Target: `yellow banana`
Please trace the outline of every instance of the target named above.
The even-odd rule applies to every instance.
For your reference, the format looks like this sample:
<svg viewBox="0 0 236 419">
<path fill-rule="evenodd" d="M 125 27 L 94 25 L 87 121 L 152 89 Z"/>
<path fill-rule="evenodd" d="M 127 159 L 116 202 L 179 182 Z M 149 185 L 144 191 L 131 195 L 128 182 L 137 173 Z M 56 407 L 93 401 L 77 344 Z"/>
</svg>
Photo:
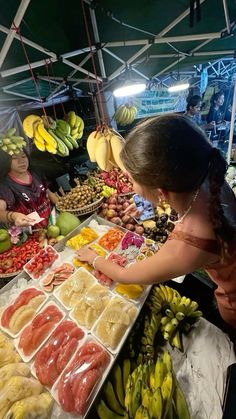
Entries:
<svg viewBox="0 0 236 419">
<path fill-rule="evenodd" d="M 38 130 L 38 127 L 39 123 L 38 121 L 35 125 L 34 123 L 35 128 L 34 133 L 34 139 L 38 142 L 36 143 L 41 143 L 43 147 L 44 145 L 45 147 L 45 141 L 44 139 L 40 134 Z"/>
<path fill-rule="evenodd" d="M 155 369 L 155 389 L 161 387 L 163 382 L 165 369 L 164 363 L 162 362 L 161 358 L 158 358 L 156 362 Z"/>
<path fill-rule="evenodd" d="M 152 400 L 150 407 L 150 411 L 151 415 L 150 415 L 152 419 L 160 419 L 162 418 L 163 404 L 161 392 L 161 390 L 162 389 L 158 388 L 154 391 L 153 395 Z"/>
<path fill-rule="evenodd" d="M 125 171 L 125 168 L 122 162 L 120 157 L 120 153 L 122 149 L 124 144 L 121 138 L 116 135 L 112 134 L 114 135 L 111 135 L 110 140 L 111 148 L 113 157 L 118 167 L 123 171 Z"/>
<path fill-rule="evenodd" d="M 32 139 L 34 136 L 34 126 L 33 124 L 37 121 L 41 123 L 43 122 L 41 118 L 37 115 L 28 115 L 23 121 L 23 128 L 25 135 Z"/>
<path fill-rule="evenodd" d="M 93 131 L 89 136 L 87 140 L 87 145 L 86 145 L 89 156 L 91 162 L 96 162 L 95 153 L 96 147 L 98 140 L 102 135 L 101 133 L 97 131 Z"/>
<path fill-rule="evenodd" d="M 137 410 L 135 415 L 134 419 L 151 419 L 150 415 L 149 414 L 148 409 L 141 405 L 140 405 Z"/>
<path fill-rule="evenodd" d="M 39 142 L 35 139 L 34 138 L 34 143 L 37 149 L 43 152 L 46 150 L 46 146 L 40 142 Z"/>
<path fill-rule="evenodd" d="M 37 127 L 37 129 L 39 133 L 44 140 L 46 144 L 47 145 L 56 149 L 57 148 L 57 144 L 56 140 L 52 137 L 44 127 L 42 123 L 39 123 Z"/>
<path fill-rule="evenodd" d="M 106 171 L 110 158 L 110 144 L 107 137 L 104 135 L 102 135 L 97 141 L 95 152 L 95 158 L 98 165 L 100 169 Z"/>
<path fill-rule="evenodd" d="M 171 372 L 168 372 L 165 377 L 162 384 L 161 389 L 161 393 L 163 401 L 163 411 L 164 415 L 163 416 L 165 417 L 169 409 L 171 402 L 172 404 L 173 386 L 173 377 Z"/>
</svg>

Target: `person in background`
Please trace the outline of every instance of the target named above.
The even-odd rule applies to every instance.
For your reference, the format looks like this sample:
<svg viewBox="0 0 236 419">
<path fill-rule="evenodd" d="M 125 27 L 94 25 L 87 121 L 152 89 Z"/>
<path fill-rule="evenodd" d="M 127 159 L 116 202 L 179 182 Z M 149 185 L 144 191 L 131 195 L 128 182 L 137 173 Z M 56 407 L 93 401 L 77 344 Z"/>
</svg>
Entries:
<svg viewBox="0 0 236 419">
<path fill-rule="evenodd" d="M 189 96 L 187 99 L 187 105 L 185 115 L 189 117 L 193 123 L 197 124 L 199 126 L 204 130 L 211 129 L 214 127 L 214 123 L 211 121 L 207 124 L 202 120 L 201 115 L 202 98 L 198 95 L 192 95 L 194 96 Z"/>
<path fill-rule="evenodd" d="M 128 135 L 120 155 L 123 163 L 133 183 L 134 192 L 157 205 L 160 200 L 164 200 L 180 215 L 173 231 L 165 243 L 156 254 L 145 260 L 131 265 L 127 268 L 123 268 L 100 256 L 88 247 L 81 248 L 77 253 L 80 260 L 87 262 L 100 271 L 115 281 L 122 283 L 134 283 L 147 285 L 160 283 L 192 272 L 199 268 L 204 268 L 217 286 L 215 293 L 219 310 L 223 319 L 236 330 L 236 203 L 235 196 L 225 180 L 227 165 L 219 150 L 213 147 L 202 130 L 187 117 L 181 115 L 173 114 L 148 119 L 137 125 Z"/>
<path fill-rule="evenodd" d="M 29 214 L 35 211 L 44 219 L 41 223 L 36 225 L 35 227 L 43 227 L 47 226 L 52 207 L 52 204 L 55 204 L 57 200 L 57 196 L 48 189 L 47 182 L 35 173 L 32 173 L 29 168 L 29 158 L 26 152 L 22 150 L 19 154 L 11 156 L 4 151 L 0 151 L 0 165 L 1 169 L 0 176 L 0 223 L 12 223 L 19 227 L 29 226 L 34 222 Z"/>
<path fill-rule="evenodd" d="M 214 122 L 216 132 L 219 127 L 219 126 L 224 125 L 224 115 L 221 109 L 224 103 L 224 94 L 221 90 L 212 96 L 211 101 L 211 106 L 206 119 L 208 123 L 213 122 Z"/>
</svg>

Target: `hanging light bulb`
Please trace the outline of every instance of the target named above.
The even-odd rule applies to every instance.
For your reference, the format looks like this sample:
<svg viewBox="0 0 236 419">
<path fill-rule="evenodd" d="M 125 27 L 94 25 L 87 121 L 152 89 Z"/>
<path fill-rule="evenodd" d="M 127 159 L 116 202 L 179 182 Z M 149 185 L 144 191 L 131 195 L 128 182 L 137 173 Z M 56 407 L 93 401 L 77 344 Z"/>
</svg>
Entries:
<svg viewBox="0 0 236 419">
<path fill-rule="evenodd" d="M 189 83 L 177 83 L 177 84 L 170 86 L 168 89 L 169 92 L 176 92 L 186 90 L 190 87 Z"/>
<path fill-rule="evenodd" d="M 145 90 L 146 86 L 146 84 L 144 83 L 137 83 L 130 81 L 132 80 L 127 80 L 127 81 L 123 83 L 120 87 L 116 88 L 113 92 L 113 95 L 116 97 L 121 97 L 134 95 L 140 93 Z"/>
</svg>

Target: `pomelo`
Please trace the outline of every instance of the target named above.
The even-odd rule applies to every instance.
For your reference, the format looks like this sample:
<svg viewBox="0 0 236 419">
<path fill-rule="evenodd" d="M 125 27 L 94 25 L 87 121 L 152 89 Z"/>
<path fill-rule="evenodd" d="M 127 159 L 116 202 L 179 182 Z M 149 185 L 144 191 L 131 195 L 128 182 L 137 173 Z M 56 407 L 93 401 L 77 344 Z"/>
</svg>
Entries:
<svg viewBox="0 0 236 419">
<path fill-rule="evenodd" d="M 62 212 L 64 213 L 60 213 L 56 220 L 56 225 L 59 227 L 61 236 L 62 235 L 65 236 L 71 232 L 73 230 L 80 225 L 81 222 L 80 221 L 76 216 L 72 214 L 67 212 Z"/>
</svg>

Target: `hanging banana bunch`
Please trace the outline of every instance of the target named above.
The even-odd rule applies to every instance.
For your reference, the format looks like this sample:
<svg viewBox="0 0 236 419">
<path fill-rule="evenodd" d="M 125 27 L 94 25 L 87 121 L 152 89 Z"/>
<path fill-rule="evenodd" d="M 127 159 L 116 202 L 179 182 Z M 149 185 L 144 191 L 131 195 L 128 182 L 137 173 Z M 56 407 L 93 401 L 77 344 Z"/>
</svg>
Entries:
<svg viewBox="0 0 236 419">
<path fill-rule="evenodd" d="M 23 122 L 23 130 L 28 137 L 33 140 L 37 149 L 43 152 L 47 151 L 52 154 L 56 154 L 62 157 L 68 156 L 70 151 L 79 147 L 78 140 L 83 136 L 84 123 L 82 119 L 72 111 L 66 115 L 66 120 L 58 119 L 55 120 L 49 116 L 28 115 Z"/>
<path fill-rule="evenodd" d="M 0 134 L 0 149 L 5 152 L 12 156 L 12 155 L 19 154 L 26 145 L 26 143 L 25 138 L 17 134 L 16 128 L 10 128 L 4 133 Z"/>
<path fill-rule="evenodd" d="M 124 104 L 120 106 L 119 106 L 116 111 L 113 117 L 117 123 L 123 126 L 125 126 L 131 124 L 134 120 L 138 110 L 137 111 L 137 107 L 134 105 Z"/>
<path fill-rule="evenodd" d="M 117 133 L 113 130 L 106 126 L 94 131 L 90 134 L 87 140 L 87 149 L 89 156 L 91 162 L 96 162 L 100 169 L 107 172 L 111 171 L 115 167 L 119 167 L 121 170 L 126 171 L 120 158 L 120 153 L 123 147 L 124 139 Z"/>
</svg>

